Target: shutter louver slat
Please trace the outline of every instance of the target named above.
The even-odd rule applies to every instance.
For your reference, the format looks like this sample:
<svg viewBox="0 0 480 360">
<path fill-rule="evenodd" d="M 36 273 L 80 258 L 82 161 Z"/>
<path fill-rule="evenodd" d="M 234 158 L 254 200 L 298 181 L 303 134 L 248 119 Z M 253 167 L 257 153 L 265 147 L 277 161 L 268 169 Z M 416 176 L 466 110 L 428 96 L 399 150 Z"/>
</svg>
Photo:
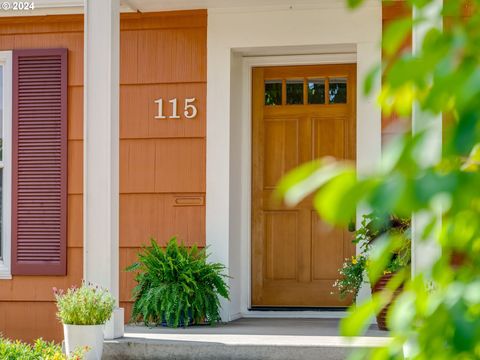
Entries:
<svg viewBox="0 0 480 360">
<path fill-rule="evenodd" d="M 17 50 L 13 52 L 13 151 L 12 236 L 12 275 L 66 275 L 67 216 L 67 49 L 37 49 L 35 50 Z"/>
</svg>

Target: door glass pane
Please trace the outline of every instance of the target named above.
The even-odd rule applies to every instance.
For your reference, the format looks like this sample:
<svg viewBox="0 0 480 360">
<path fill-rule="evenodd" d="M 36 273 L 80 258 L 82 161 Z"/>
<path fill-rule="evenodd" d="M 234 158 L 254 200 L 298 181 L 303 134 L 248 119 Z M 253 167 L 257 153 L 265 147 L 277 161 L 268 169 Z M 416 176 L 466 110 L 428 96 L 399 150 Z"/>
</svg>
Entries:
<svg viewBox="0 0 480 360">
<path fill-rule="evenodd" d="M 329 103 L 338 104 L 344 103 L 343 104 L 347 103 L 347 78 L 329 78 Z"/>
<path fill-rule="evenodd" d="M 265 82 L 265 105 L 281 105 L 282 103 L 282 81 L 280 80 L 268 80 L 266 81 Z"/>
<path fill-rule="evenodd" d="M 286 103 L 289 105 L 299 104 L 303 104 L 303 80 L 287 80 L 286 83 Z"/>
<path fill-rule="evenodd" d="M 308 81 L 308 103 L 311 104 L 325 104 L 325 80 L 323 79 L 311 79 L 309 80 Z"/>
</svg>

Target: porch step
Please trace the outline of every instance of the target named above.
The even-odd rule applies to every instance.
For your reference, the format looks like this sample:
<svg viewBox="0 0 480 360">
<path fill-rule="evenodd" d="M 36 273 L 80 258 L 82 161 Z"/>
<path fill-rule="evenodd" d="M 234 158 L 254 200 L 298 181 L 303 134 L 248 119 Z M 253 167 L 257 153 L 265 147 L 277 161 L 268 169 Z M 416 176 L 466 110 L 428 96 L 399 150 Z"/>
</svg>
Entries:
<svg viewBox="0 0 480 360">
<path fill-rule="evenodd" d="M 191 360 L 274 360 L 319 360 L 344 360 L 353 349 L 382 346 L 390 340 L 383 331 L 371 330 L 366 336 L 349 339 L 337 335 L 338 319 L 241 319 L 219 327 L 200 327 L 184 329 L 174 329 L 158 328 L 150 329 L 143 327 L 127 327 L 124 338 L 105 342 L 104 359 L 108 360 L 127 359 L 137 360 L 150 359 Z"/>
</svg>

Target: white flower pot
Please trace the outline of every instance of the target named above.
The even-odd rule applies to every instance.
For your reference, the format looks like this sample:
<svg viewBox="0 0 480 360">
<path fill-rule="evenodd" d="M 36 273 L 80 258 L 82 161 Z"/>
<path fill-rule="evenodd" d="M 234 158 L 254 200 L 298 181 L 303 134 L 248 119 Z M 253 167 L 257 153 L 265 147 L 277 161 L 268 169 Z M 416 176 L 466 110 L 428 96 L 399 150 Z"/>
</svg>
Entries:
<svg viewBox="0 0 480 360">
<path fill-rule="evenodd" d="M 101 360 L 103 350 L 104 332 L 103 334 L 104 325 L 75 325 L 63 324 L 64 331 L 65 347 L 66 354 L 68 355 L 75 351 L 75 349 L 88 347 L 89 351 L 85 355 L 85 360 Z"/>
</svg>

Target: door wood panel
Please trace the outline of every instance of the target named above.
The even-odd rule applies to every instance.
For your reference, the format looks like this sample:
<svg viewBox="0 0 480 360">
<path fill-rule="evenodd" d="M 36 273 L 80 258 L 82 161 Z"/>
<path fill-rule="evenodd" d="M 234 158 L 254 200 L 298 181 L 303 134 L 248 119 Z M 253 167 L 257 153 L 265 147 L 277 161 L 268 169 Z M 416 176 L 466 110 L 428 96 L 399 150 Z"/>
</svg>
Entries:
<svg viewBox="0 0 480 360">
<path fill-rule="evenodd" d="M 296 278 L 297 274 L 297 259 L 296 255 L 298 236 L 298 213 L 291 211 L 282 212 L 276 211 L 275 212 L 265 212 L 265 231 L 266 253 L 266 278 L 270 280 L 291 280 Z"/>
<path fill-rule="evenodd" d="M 265 139 L 265 151 L 264 172 L 265 176 L 264 183 L 264 188 L 274 189 L 276 185 L 284 173 L 298 166 L 299 147 L 298 138 L 298 119 L 265 119 L 264 127 Z"/>
<path fill-rule="evenodd" d="M 351 242 L 351 234 L 344 230 L 330 226 L 319 218 L 313 207 L 311 196 L 292 208 L 288 208 L 273 197 L 276 186 L 283 175 L 290 170 L 304 163 L 320 157 L 330 156 L 340 160 L 355 160 L 355 108 L 356 64 L 254 68 L 252 72 L 252 262 L 252 307 L 340 307 L 348 305 L 352 300 L 341 301 L 330 293 L 344 259 L 355 253 L 355 247 Z M 309 79 L 324 79 L 326 104 L 308 104 Z M 329 80 L 346 79 L 346 103 L 330 103 Z M 282 84 L 282 100 L 275 105 L 265 105 L 265 81 L 275 81 Z M 300 104 L 288 105 L 286 86 L 290 80 L 303 82 L 303 100 Z"/>
</svg>

